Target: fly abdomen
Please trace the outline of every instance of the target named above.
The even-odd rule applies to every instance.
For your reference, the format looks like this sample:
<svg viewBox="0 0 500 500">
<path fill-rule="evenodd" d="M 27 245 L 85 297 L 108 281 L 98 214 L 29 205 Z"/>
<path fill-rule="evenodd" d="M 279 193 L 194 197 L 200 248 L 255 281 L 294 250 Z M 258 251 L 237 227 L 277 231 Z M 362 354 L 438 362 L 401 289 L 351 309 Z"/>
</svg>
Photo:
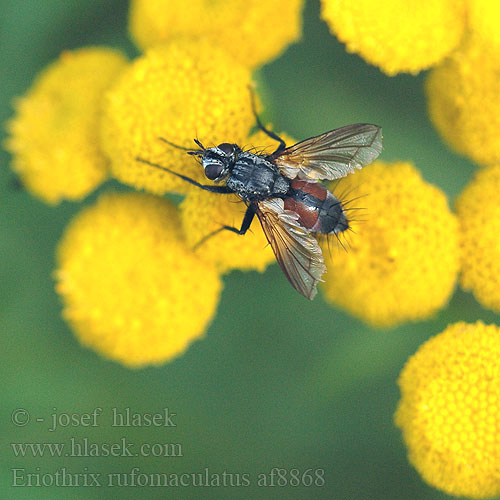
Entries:
<svg viewBox="0 0 500 500">
<path fill-rule="evenodd" d="M 346 230 L 349 226 L 347 219 L 340 200 L 324 187 L 323 185 L 300 180 L 293 180 L 288 195 L 284 201 L 284 209 L 296 212 L 299 217 L 299 221 L 301 225 L 312 232 L 325 234 L 332 233 L 338 233 Z"/>
</svg>

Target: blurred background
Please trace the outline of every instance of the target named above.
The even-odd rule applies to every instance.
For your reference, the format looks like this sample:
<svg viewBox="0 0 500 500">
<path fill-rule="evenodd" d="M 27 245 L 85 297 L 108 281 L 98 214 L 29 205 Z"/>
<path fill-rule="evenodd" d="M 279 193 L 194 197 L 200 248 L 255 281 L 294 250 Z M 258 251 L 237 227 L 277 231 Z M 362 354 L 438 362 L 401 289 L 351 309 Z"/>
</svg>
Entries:
<svg viewBox="0 0 500 500">
<path fill-rule="evenodd" d="M 470 295 L 457 290 L 449 305 L 433 319 L 388 330 L 375 330 L 325 303 L 321 294 L 311 304 L 288 285 L 277 265 L 271 266 L 265 274 L 234 272 L 224 278 L 225 286 L 218 312 L 204 339 L 193 344 L 182 357 L 159 368 L 129 370 L 80 346 L 60 316 L 61 306 L 53 288 L 54 250 L 66 224 L 82 205 L 65 202 L 54 209 L 16 188 L 7 153 L 0 150 L 1 203 L 0 218 L 0 302 L 2 405 L 1 499 L 79 499 L 219 498 L 320 499 L 434 499 L 447 497 L 426 485 L 407 461 L 405 449 L 392 420 L 399 396 L 396 380 L 406 360 L 429 337 L 443 330 L 449 322 L 482 320 L 488 323 L 499 319 L 481 308 Z M 353 122 L 372 122 L 384 127 L 384 161 L 412 160 L 426 180 L 443 188 L 452 202 L 477 167 L 451 152 L 440 140 L 427 118 L 423 87 L 424 75 L 388 77 L 356 56 L 348 54 L 319 18 L 319 1 L 308 0 L 305 7 L 303 39 L 258 72 L 267 119 L 279 130 L 301 139 Z M 0 0 L 0 121 L 3 125 L 12 113 L 12 99 L 28 90 L 36 74 L 64 50 L 86 45 L 105 44 L 120 48 L 133 57 L 137 54 L 126 33 L 128 2 L 113 0 L 55 0 L 44 2 Z M 68 473 L 129 473 L 136 466 L 141 472 L 198 473 L 247 475 L 251 486 L 154 488 L 144 487 L 12 487 L 14 469 L 25 470 L 19 475 L 53 473 L 65 466 Z M 72 438 L 110 444 L 125 438 L 136 451 L 142 443 L 180 443 L 183 457 L 15 457 L 10 443 L 67 443 Z M 157 413 L 168 407 L 177 427 L 112 428 L 112 408 L 139 413 Z M 274 467 L 300 472 L 324 470 L 324 486 L 257 486 L 259 474 L 269 474 Z M 50 433 L 52 414 L 91 413 L 96 408 L 103 408 L 98 427 L 61 427 Z M 19 408 L 27 410 L 32 420 L 25 426 L 14 426 L 10 415 Z M 95 192 L 85 203 L 96 199 Z"/>
</svg>

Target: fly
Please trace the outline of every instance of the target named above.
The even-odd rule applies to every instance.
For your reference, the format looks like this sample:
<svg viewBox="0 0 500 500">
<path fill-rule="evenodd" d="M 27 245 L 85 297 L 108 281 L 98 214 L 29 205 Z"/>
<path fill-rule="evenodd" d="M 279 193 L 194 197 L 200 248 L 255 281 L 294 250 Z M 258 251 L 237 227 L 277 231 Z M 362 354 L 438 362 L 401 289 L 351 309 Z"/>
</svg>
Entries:
<svg viewBox="0 0 500 500">
<path fill-rule="evenodd" d="M 382 129 L 374 124 L 355 124 L 338 128 L 287 147 L 283 139 L 263 126 L 256 112 L 257 127 L 280 144 L 271 155 L 253 153 L 242 149 L 236 144 L 222 143 L 215 147 L 205 148 L 200 141 L 194 139 L 199 149 L 183 148 L 163 139 L 167 144 L 182 149 L 199 159 L 206 177 L 218 184 L 205 185 L 165 167 L 140 158 L 136 160 L 172 174 L 204 190 L 216 193 L 229 194 L 235 193 L 247 206 L 241 227 L 223 226 L 203 239 L 225 230 L 244 236 L 256 214 L 267 239 L 283 272 L 293 287 L 306 298 L 312 300 L 317 293 L 317 285 L 326 270 L 321 249 L 316 238 L 316 234 L 338 234 L 348 229 L 349 223 L 340 200 L 329 191 L 321 182 L 339 179 L 373 162 L 382 151 Z"/>
</svg>

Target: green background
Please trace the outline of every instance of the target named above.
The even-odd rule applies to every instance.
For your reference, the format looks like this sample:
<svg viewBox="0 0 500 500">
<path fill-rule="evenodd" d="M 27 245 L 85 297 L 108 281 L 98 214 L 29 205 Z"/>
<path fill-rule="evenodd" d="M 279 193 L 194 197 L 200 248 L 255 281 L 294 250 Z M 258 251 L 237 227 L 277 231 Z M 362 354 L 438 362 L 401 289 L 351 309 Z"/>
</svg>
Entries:
<svg viewBox="0 0 500 500">
<path fill-rule="evenodd" d="M 392 417 L 399 397 L 396 380 L 407 358 L 429 337 L 443 330 L 448 323 L 461 320 L 494 322 L 499 318 L 481 308 L 470 295 L 457 290 L 448 307 L 431 320 L 388 330 L 375 330 L 326 304 L 320 295 L 310 304 L 288 285 L 276 264 L 263 274 L 234 272 L 226 277 L 219 309 L 205 339 L 192 345 L 182 357 L 161 367 L 131 371 L 80 346 L 60 316 L 61 307 L 53 284 L 54 250 L 66 224 L 82 205 L 66 202 L 53 209 L 14 187 L 8 154 L 0 150 L 1 171 L 0 251 L 1 405 L 1 499 L 84 499 L 214 498 L 321 499 L 430 499 L 447 497 L 426 485 L 410 465 Z M 348 55 L 319 18 L 319 2 L 309 0 L 305 11 L 303 41 L 290 47 L 283 56 L 260 70 L 258 78 L 265 86 L 266 118 L 296 138 L 305 138 L 348 123 L 373 122 L 384 127 L 384 160 L 412 160 L 422 171 L 424 178 L 442 188 L 453 200 L 477 167 L 446 149 L 427 118 L 423 89 L 424 75 L 389 78 L 354 55 Z M 136 54 L 126 32 L 127 2 L 103 0 L 53 0 L 49 2 L 1 0 L 0 5 L 0 122 L 4 123 L 12 113 L 11 100 L 28 89 L 35 74 L 65 50 L 92 44 L 106 44 L 122 48 L 132 56 Z M 248 473 L 253 486 L 236 488 L 12 488 L 12 468 L 24 468 L 28 472 L 53 473 L 64 465 L 69 472 L 126 472 L 137 466 L 143 472 L 194 472 L 198 471 Z M 123 437 L 132 443 L 181 442 L 184 457 L 158 458 L 109 457 L 105 458 L 15 458 L 10 442 L 67 442 L 70 437 L 88 437 L 91 442 L 117 442 Z M 268 473 L 274 467 L 325 470 L 325 487 L 256 487 L 258 473 Z M 155 413 L 166 407 L 176 414 L 176 428 L 111 428 L 110 419 L 112 407 Z M 104 409 L 97 428 L 69 427 L 48 432 L 51 413 L 89 413 L 98 406 Z M 32 417 L 27 427 L 16 427 L 11 421 L 11 412 L 24 407 Z"/>
</svg>

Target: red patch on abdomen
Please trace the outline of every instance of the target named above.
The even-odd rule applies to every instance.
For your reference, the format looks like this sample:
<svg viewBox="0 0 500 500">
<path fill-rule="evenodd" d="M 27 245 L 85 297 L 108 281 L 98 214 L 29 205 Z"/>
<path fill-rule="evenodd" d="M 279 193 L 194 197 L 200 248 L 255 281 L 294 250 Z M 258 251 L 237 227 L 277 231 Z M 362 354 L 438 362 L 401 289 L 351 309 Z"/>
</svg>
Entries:
<svg viewBox="0 0 500 500">
<path fill-rule="evenodd" d="M 322 185 L 317 183 L 313 183 L 306 181 L 296 179 L 292 181 L 291 186 L 292 189 L 299 190 L 312 195 L 320 200 L 325 200 L 327 196 L 328 190 Z"/>
<path fill-rule="evenodd" d="M 289 197 L 284 200 L 284 209 L 293 211 L 298 214 L 299 218 L 299 223 L 307 229 L 312 229 L 318 221 L 318 210 L 314 208 L 308 206 Z"/>
</svg>

